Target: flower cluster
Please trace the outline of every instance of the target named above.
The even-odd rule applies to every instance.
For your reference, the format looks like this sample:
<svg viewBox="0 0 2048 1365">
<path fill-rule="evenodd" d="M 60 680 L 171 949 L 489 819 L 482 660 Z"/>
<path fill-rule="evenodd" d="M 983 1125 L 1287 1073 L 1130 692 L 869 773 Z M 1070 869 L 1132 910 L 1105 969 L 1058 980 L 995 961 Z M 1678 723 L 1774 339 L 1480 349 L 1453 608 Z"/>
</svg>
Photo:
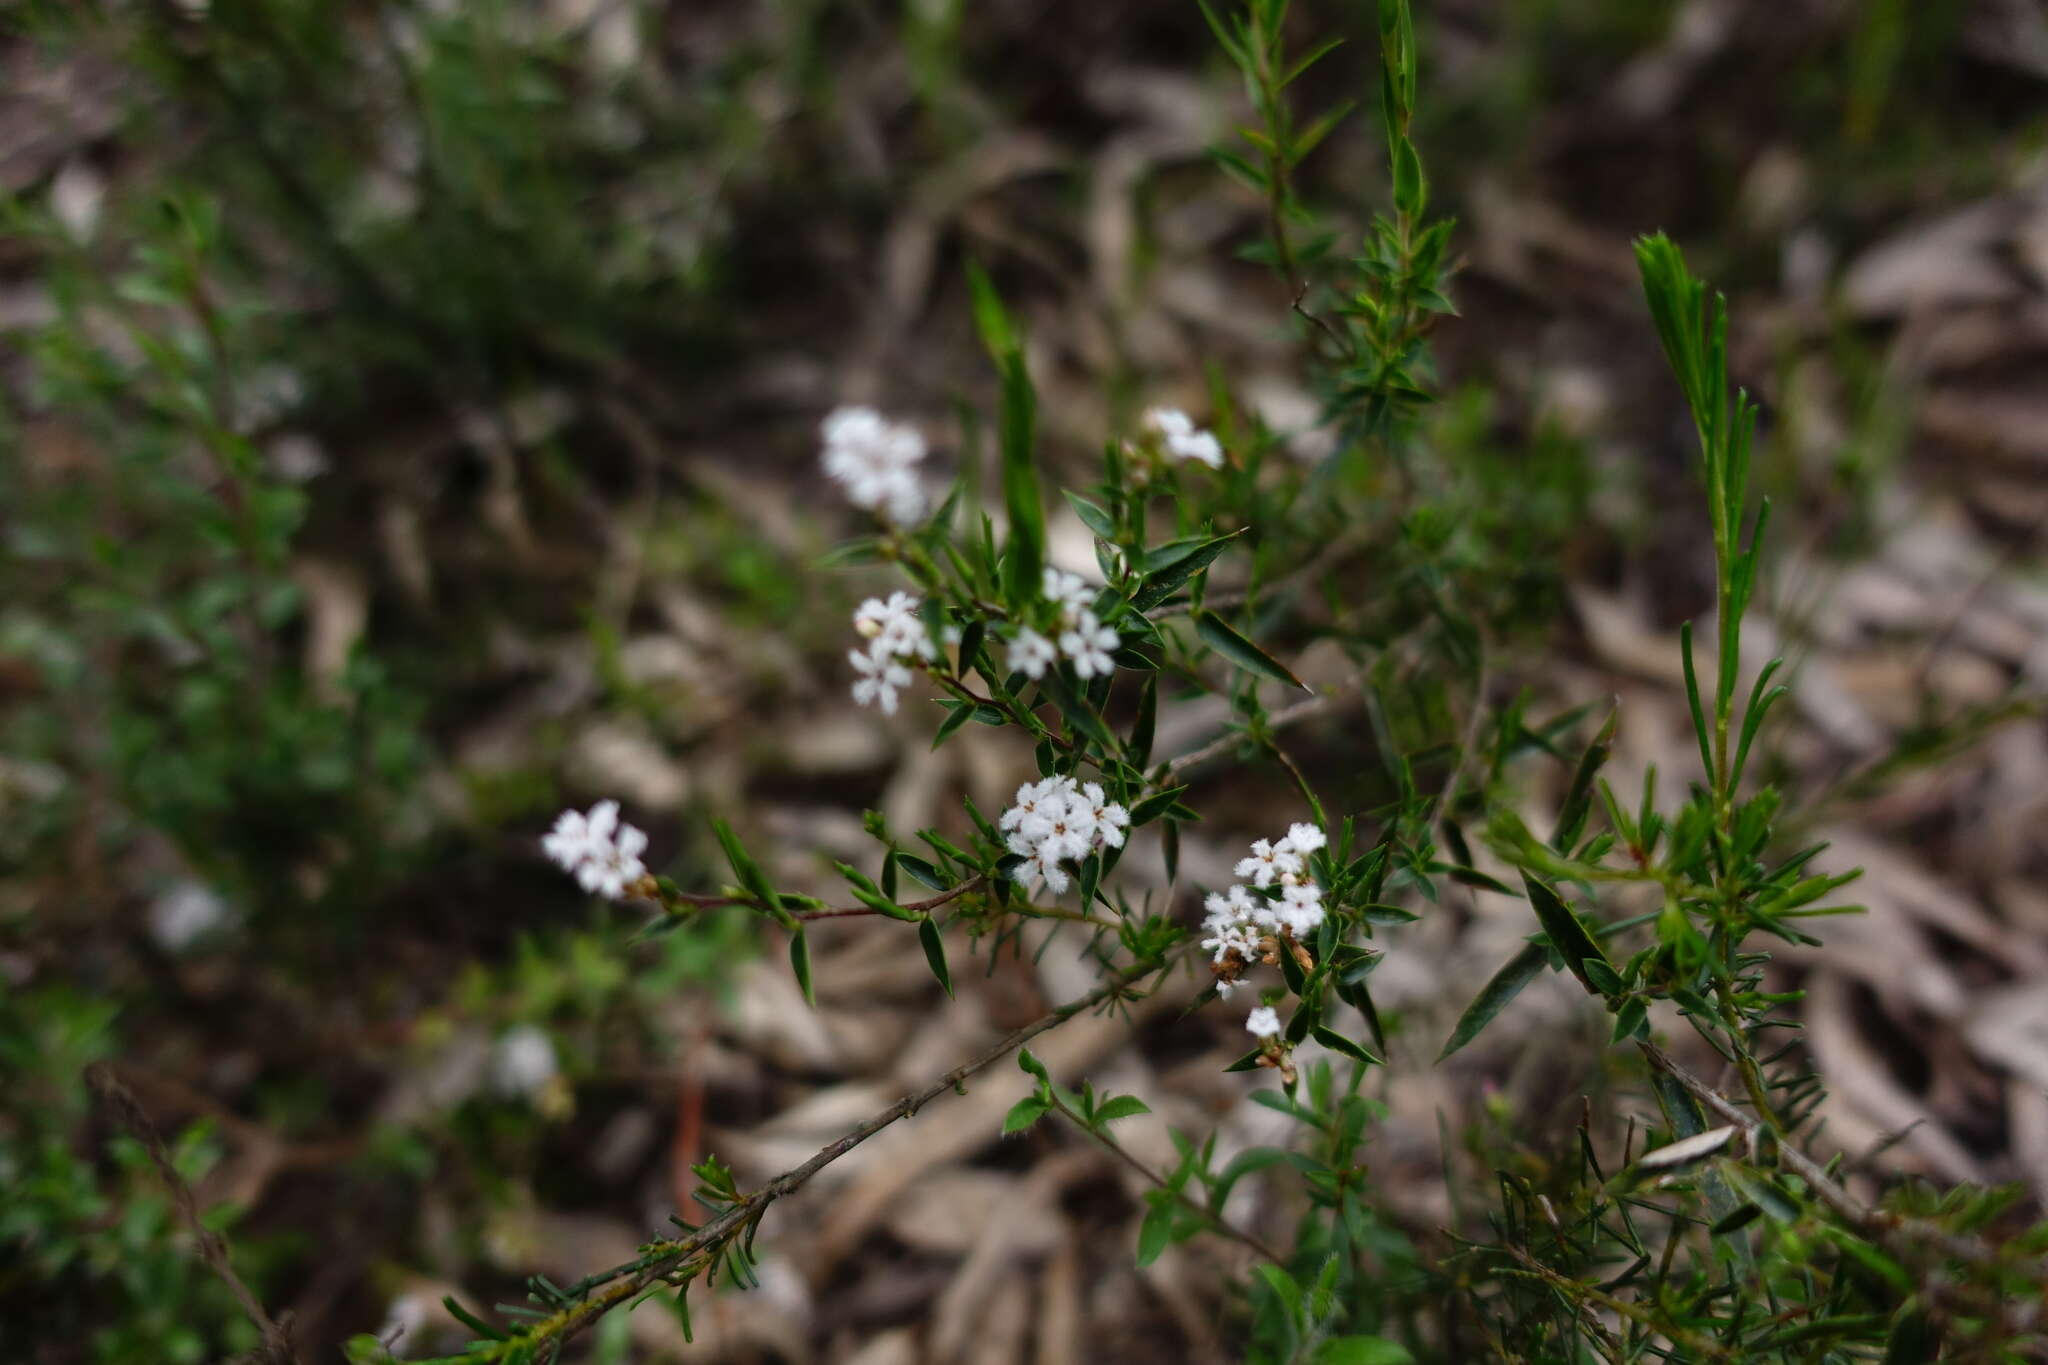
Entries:
<svg viewBox="0 0 2048 1365">
<path fill-rule="evenodd" d="M 1014 869 L 1015 880 L 1028 887 L 1040 881 L 1055 895 L 1063 894 L 1071 881 L 1063 862 L 1078 861 L 1106 847 L 1122 847 L 1130 818 L 1124 806 L 1108 801 L 1100 784 L 1078 784 L 1072 777 L 1056 776 L 1020 786 L 1014 805 L 1004 812 L 999 823 L 1011 852 L 1025 860 Z"/>
<path fill-rule="evenodd" d="M 1101 623 L 1092 610 L 1094 595 L 1079 575 L 1048 566 L 1043 570 L 1042 596 L 1060 609 L 1060 627 L 1054 639 L 1028 627 L 1021 627 L 1008 643 L 1007 666 L 1035 680 L 1042 677 L 1050 666 L 1065 656 L 1081 679 L 1110 675 L 1115 666 L 1110 653 L 1120 647 L 1118 632 Z"/>
<path fill-rule="evenodd" d="M 1253 962 L 1276 963 L 1283 946 L 1290 951 L 1322 924 L 1325 916 L 1321 887 L 1309 876 L 1307 859 L 1327 842 L 1322 830 L 1311 824 L 1297 823 L 1278 841 L 1261 839 L 1251 844 L 1251 855 L 1239 861 L 1233 872 L 1245 882 L 1206 897 L 1203 947 L 1211 952 L 1219 994 L 1227 994 L 1241 983 L 1240 976 Z"/>
<path fill-rule="evenodd" d="M 635 827 L 620 823 L 618 802 L 606 799 L 593 806 L 587 815 L 573 810 L 563 811 L 541 845 L 548 858 L 576 877 L 584 890 L 617 900 L 648 873 L 640 857 L 647 847 L 647 834 Z"/>
<path fill-rule="evenodd" d="M 921 615 L 922 600 L 913 594 L 897 590 L 887 600 L 867 598 L 854 613 L 855 632 L 869 642 L 865 650 L 855 649 L 848 656 L 858 676 L 851 691 L 856 702 L 862 705 L 878 704 L 885 713 L 893 715 L 897 708 L 897 693 L 912 682 L 911 670 L 902 661 L 906 659 L 929 662 L 936 658 L 936 651 Z"/>
<path fill-rule="evenodd" d="M 833 410 L 823 421 L 821 429 L 825 444 L 822 461 L 826 474 L 844 486 L 851 501 L 858 507 L 875 510 L 896 525 L 909 525 L 923 517 L 927 502 L 915 468 L 928 453 L 922 435 L 912 426 L 890 423 L 871 407 L 845 406 Z"/>
<path fill-rule="evenodd" d="M 1146 415 L 1146 423 L 1161 434 L 1167 453 L 1179 460 L 1196 460 L 1214 469 L 1220 469 L 1224 462 L 1224 452 L 1218 439 L 1209 431 L 1196 428 L 1191 418 L 1178 409 L 1152 409 Z"/>
</svg>

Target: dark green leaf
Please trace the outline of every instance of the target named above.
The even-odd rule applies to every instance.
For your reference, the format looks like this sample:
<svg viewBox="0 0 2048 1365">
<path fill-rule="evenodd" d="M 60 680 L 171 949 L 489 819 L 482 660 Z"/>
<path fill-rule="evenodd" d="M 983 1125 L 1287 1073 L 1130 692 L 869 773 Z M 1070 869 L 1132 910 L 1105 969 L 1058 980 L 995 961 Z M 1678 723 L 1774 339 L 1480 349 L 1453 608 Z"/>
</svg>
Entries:
<svg viewBox="0 0 2048 1365">
<path fill-rule="evenodd" d="M 1158 680 L 1156 673 L 1146 676 L 1126 750 L 1130 762 L 1142 770 L 1149 762 L 1155 736 L 1158 694 Z"/>
<path fill-rule="evenodd" d="M 918 856 L 899 851 L 893 855 L 903 871 L 928 888 L 940 892 L 950 889 L 946 876 L 937 866 Z"/>
<path fill-rule="evenodd" d="M 815 1008 L 816 1003 L 812 980 L 811 962 L 806 933 L 799 927 L 791 937 L 790 948 L 790 958 L 793 972 L 807 1003 Z"/>
<path fill-rule="evenodd" d="M 1370 923 L 1378 925 L 1396 925 L 1416 922 L 1420 917 L 1417 913 L 1398 906 L 1381 903 L 1368 903 L 1358 907 L 1361 916 Z"/>
<path fill-rule="evenodd" d="M 1566 966 L 1591 994 L 1600 994 L 1583 965 L 1586 961 L 1596 961 L 1612 968 L 1599 944 L 1587 930 L 1583 921 L 1559 898 L 1553 889 L 1524 872 L 1523 879 L 1530 902 L 1551 944 L 1563 956 Z"/>
<path fill-rule="evenodd" d="M 1138 802 L 1130 811 L 1132 828 L 1139 827 L 1163 815 L 1173 807 L 1179 796 L 1189 789 L 1185 783 L 1153 794 Z"/>
<path fill-rule="evenodd" d="M 1213 613 L 1199 612 L 1195 618 L 1197 634 L 1214 649 L 1239 667 L 1281 683 L 1308 690 L 1307 686 L 1289 670 Z"/>
<path fill-rule="evenodd" d="M 1433 864 L 1431 870 L 1440 871 L 1461 884 L 1510 896 L 1514 895 L 1513 889 L 1498 879 L 1469 866 L 1439 863 Z"/>
<path fill-rule="evenodd" d="M 1439 1062 L 1456 1052 L 1478 1035 L 1521 991 L 1543 968 L 1547 955 L 1542 947 L 1532 944 L 1526 946 L 1498 970 L 1463 1013 L 1438 1057 Z"/>
<path fill-rule="evenodd" d="M 796 922 L 780 906 L 772 887 L 757 863 L 746 851 L 727 823 L 721 819 L 713 821 L 714 831 L 741 887 L 758 905 L 774 914 L 787 926 Z"/>
<path fill-rule="evenodd" d="M 1762 1206 L 1754 1203 L 1744 1203 L 1726 1216 L 1717 1221 L 1710 1229 L 1712 1235 L 1717 1236 L 1727 1235 L 1743 1228 L 1763 1214 Z"/>
<path fill-rule="evenodd" d="M 1396 137 L 1393 147 L 1393 174 L 1395 203 L 1398 210 L 1407 217 L 1414 218 L 1420 215 L 1427 199 L 1427 183 L 1418 154 L 1411 140 L 1405 137 Z"/>
<path fill-rule="evenodd" d="M 954 996 L 943 941 L 936 922 L 928 918 L 920 923 L 918 932 L 922 947 L 935 977 L 949 998 Z"/>
<path fill-rule="evenodd" d="M 1565 853 L 1576 843 L 1590 809 L 1596 775 L 1610 755 L 1618 724 L 1618 706 L 1611 710 L 1602 726 L 1579 760 L 1551 842 L 1552 849 Z"/>
<path fill-rule="evenodd" d="M 1218 557 L 1233 539 L 1245 533 L 1241 531 L 1196 542 L 1180 542 L 1153 552 L 1170 551 L 1172 556 L 1163 566 L 1150 570 L 1131 600 L 1133 607 L 1140 612 L 1148 611 L 1160 604 Z"/>
<path fill-rule="evenodd" d="M 1063 490 L 1066 499 L 1087 528 L 1095 535 L 1105 540 L 1115 541 L 1116 529 L 1113 521 L 1106 509 L 1070 490 Z"/>
<path fill-rule="evenodd" d="M 448 1312 L 471 1330 L 490 1341 L 501 1341 L 509 1339 L 506 1332 L 484 1321 L 467 1310 L 451 1296 L 444 1296 L 443 1303 Z"/>
<path fill-rule="evenodd" d="M 1310 1032 L 1310 1036 L 1323 1046 L 1359 1062 L 1370 1065 L 1382 1064 L 1381 1060 L 1362 1045 L 1324 1026 L 1317 1025 Z"/>
</svg>

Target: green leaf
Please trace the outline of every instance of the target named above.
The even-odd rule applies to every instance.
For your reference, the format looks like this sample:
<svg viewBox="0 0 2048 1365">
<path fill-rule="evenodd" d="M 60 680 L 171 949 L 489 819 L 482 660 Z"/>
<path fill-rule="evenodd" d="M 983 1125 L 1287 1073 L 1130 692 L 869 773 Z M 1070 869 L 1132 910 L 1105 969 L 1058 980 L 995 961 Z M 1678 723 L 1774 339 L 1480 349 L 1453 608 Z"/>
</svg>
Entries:
<svg viewBox="0 0 2048 1365">
<path fill-rule="evenodd" d="M 1394 139 L 1392 160 L 1395 205 L 1401 214 L 1412 219 L 1420 216 L 1427 200 L 1427 183 L 1418 153 L 1412 141 L 1404 136 Z"/>
<path fill-rule="evenodd" d="M 1143 1101 L 1134 1096 L 1125 1095 L 1110 1098 L 1098 1106 L 1094 1115 L 1097 1122 L 1107 1122 L 1122 1118 L 1152 1113 Z"/>
<path fill-rule="evenodd" d="M 1020 1048 L 1018 1054 L 1018 1062 L 1020 1069 L 1050 1085 L 1049 1075 L 1043 1063 L 1027 1048 Z"/>
<path fill-rule="evenodd" d="M 811 962 L 806 933 L 800 926 L 791 937 L 790 948 L 790 958 L 793 972 L 807 1003 L 814 1008 L 816 1004 L 812 978 Z"/>
<path fill-rule="evenodd" d="M 1008 717 L 1000 708 L 986 703 L 970 703 L 952 698 L 939 699 L 938 704 L 951 712 L 945 725 L 954 729 L 966 719 L 991 727 L 1000 727 L 1008 723 Z"/>
<path fill-rule="evenodd" d="M 1601 994 L 1583 964 L 1588 961 L 1597 961 L 1612 971 L 1612 965 L 1581 919 L 1564 903 L 1550 887 L 1523 872 L 1523 880 L 1531 904 L 1550 942 L 1564 958 L 1567 967 L 1590 994 Z"/>
<path fill-rule="evenodd" d="M 451 1296 L 444 1295 L 443 1303 L 448 1312 L 471 1330 L 488 1340 L 495 1341 L 507 1340 L 508 1336 L 506 1332 L 484 1321 L 467 1310 Z"/>
<path fill-rule="evenodd" d="M 1001 450 L 1004 494 L 1009 523 L 1004 562 L 1005 582 L 1012 601 L 1022 603 L 1034 599 L 1040 591 L 1044 551 L 1045 525 L 1041 494 L 1033 460 L 1035 398 L 1020 355 L 1011 358 L 1003 378 Z"/>
<path fill-rule="evenodd" d="M 1214 649 L 1240 668 L 1276 681 L 1306 690 L 1311 690 L 1286 668 L 1217 616 L 1205 611 L 1196 614 L 1195 621 L 1197 634 Z"/>
<path fill-rule="evenodd" d="M 1739 1230 L 1763 1215 L 1763 1208 L 1755 1203 L 1745 1203 L 1713 1224 L 1710 1230 L 1711 1235 L 1718 1236 L 1727 1235 Z"/>
<path fill-rule="evenodd" d="M 1009 524 L 1004 561 L 1005 586 L 1013 603 L 1034 601 L 1040 592 L 1045 538 L 1045 520 L 1040 487 L 1033 459 L 1035 443 L 1035 395 L 1024 362 L 1021 344 L 1007 313 L 986 274 L 970 262 L 969 275 L 977 326 L 1002 379 L 999 434 L 1003 488 Z"/>
<path fill-rule="evenodd" d="M 1831 1224 L 1821 1227 L 1821 1233 L 1866 1270 L 1901 1295 L 1909 1294 L 1913 1289 L 1912 1279 L 1897 1261 L 1850 1229 Z"/>
<path fill-rule="evenodd" d="M 1154 793 L 1138 802 L 1130 811 L 1132 828 L 1140 827 L 1170 811 L 1182 793 L 1188 790 L 1187 783 Z"/>
<path fill-rule="evenodd" d="M 1439 1063 L 1472 1041 L 1543 969 L 1547 955 L 1542 947 L 1531 943 L 1521 950 L 1497 971 L 1463 1013 L 1437 1059 Z"/>
<path fill-rule="evenodd" d="M 1457 864 L 1436 863 L 1431 865 L 1431 870 L 1440 871 L 1460 884 L 1509 896 L 1514 896 L 1513 889 L 1498 879 L 1471 867 Z"/>
<path fill-rule="evenodd" d="M 1624 994 L 1627 988 L 1620 975 L 1604 961 L 1587 961 L 1584 965 L 1587 976 L 1597 991 L 1604 996 L 1615 997 Z"/>
<path fill-rule="evenodd" d="M 1048 1102 L 1036 1095 L 1030 1095 L 1020 1100 L 1009 1110 L 1004 1119 L 1001 1132 L 1005 1136 L 1026 1130 L 1035 1124 L 1051 1107 Z"/>
<path fill-rule="evenodd" d="M 913 878 L 931 890 L 942 892 L 950 889 L 946 876 L 937 866 L 918 856 L 898 851 L 893 855 L 899 866 Z"/>
<path fill-rule="evenodd" d="M 1612 1030 L 1611 1041 L 1618 1043 L 1640 1031 L 1646 1021 L 1648 1002 L 1645 998 L 1638 996 L 1626 1000 L 1616 1013 L 1616 1021 Z M 1589 969 L 1594 964 L 1588 962 Z"/>
<path fill-rule="evenodd" d="M 1941 1357 L 1944 1334 L 1917 1296 L 1904 1304 L 1889 1331 L 1890 1342 L 1884 1360 L 1884 1365 L 1914 1365 L 1918 1362 L 1934 1361 Z"/>
<path fill-rule="evenodd" d="M 1132 607 L 1141 612 L 1148 611 L 1160 604 L 1216 559 L 1232 541 L 1245 532 L 1241 530 L 1209 539 L 1175 542 L 1148 552 L 1146 564 L 1147 575 L 1132 598 Z"/>
<path fill-rule="evenodd" d="M 1130 762 L 1141 769 L 1148 765 L 1155 738 L 1158 694 L 1157 673 L 1150 673 L 1145 679 L 1126 752 Z"/>
<path fill-rule="evenodd" d="M 748 854 L 727 823 L 720 819 L 713 822 L 714 831 L 741 887 L 759 906 L 773 914 L 787 927 L 796 923 L 795 919 L 782 909 L 774 891 L 757 862 Z"/>
<path fill-rule="evenodd" d="M 1368 923 L 1385 926 L 1406 924 L 1418 921 L 1421 915 L 1404 908 L 1385 903 L 1366 903 L 1358 907 L 1359 913 Z"/>
<path fill-rule="evenodd" d="M 1551 841 L 1551 847 L 1558 852 L 1568 852 L 1577 841 L 1590 809 L 1596 775 L 1610 756 L 1619 718 L 1617 705 L 1609 713 L 1604 723 L 1580 758 Z"/>
<path fill-rule="evenodd" d="M 1303 1305 L 1303 1293 L 1301 1288 L 1282 1267 L 1263 1263 L 1256 1266 L 1254 1270 L 1285 1306 L 1291 1318 L 1301 1318 Z"/>
<path fill-rule="evenodd" d="M 1381 1060 L 1360 1044 L 1324 1026 L 1318 1025 L 1310 1030 L 1310 1037 L 1325 1047 L 1366 1065 L 1383 1064 Z"/>
<path fill-rule="evenodd" d="M 1174 1217 L 1173 1204 L 1163 1200 L 1149 1208 L 1141 1225 L 1138 1238 L 1137 1265 L 1141 1268 L 1152 1264 L 1170 1243 Z"/>
<path fill-rule="evenodd" d="M 935 977 L 949 998 L 953 997 L 953 988 L 942 938 L 935 921 L 927 917 L 920 923 L 918 932 L 922 947 Z"/>
<path fill-rule="evenodd" d="M 1246 1149 L 1238 1153 L 1215 1179 L 1210 1190 L 1210 1207 L 1219 1210 L 1236 1183 L 1245 1176 L 1289 1161 L 1291 1153 L 1281 1148 L 1266 1145 Z"/>
<path fill-rule="evenodd" d="M 987 274 L 977 262 L 971 261 L 966 265 L 976 325 L 986 351 L 999 366 L 1010 356 L 1021 350 L 1021 343 L 1005 307 Z"/>
<path fill-rule="evenodd" d="M 1064 496 L 1086 527 L 1095 535 L 1105 540 L 1112 541 L 1116 540 L 1116 527 L 1108 511 L 1096 503 L 1069 490 L 1063 490 Z"/>
<path fill-rule="evenodd" d="M 1384 1338 L 1367 1336 L 1345 1336 L 1326 1340 L 1313 1358 L 1316 1365 L 1413 1365 L 1414 1357 L 1404 1346 Z"/>
<path fill-rule="evenodd" d="M 904 921 L 916 921 L 922 918 L 921 913 L 907 909 L 880 891 L 870 879 L 849 864 L 835 861 L 834 867 L 849 884 L 850 893 L 857 901 L 891 918 Z"/>
</svg>

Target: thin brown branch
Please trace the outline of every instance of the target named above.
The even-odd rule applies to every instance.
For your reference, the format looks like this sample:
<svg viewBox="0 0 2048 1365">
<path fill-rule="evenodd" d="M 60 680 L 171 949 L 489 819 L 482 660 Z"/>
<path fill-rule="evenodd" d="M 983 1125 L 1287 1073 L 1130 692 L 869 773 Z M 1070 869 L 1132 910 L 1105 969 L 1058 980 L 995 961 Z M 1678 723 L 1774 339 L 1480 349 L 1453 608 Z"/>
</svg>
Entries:
<svg viewBox="0 0 2048 1365">
<path fill-rule="evenodd" d="M 697 909 L 738 905 L 759 907 L 755 898 L 744 894 L 692 894 L 679 892 L 659 897 L 665 908 L 685 907 Z M 900 908 L 915 913 L 926 914 L 985 884 L 986 875 L 978 875 L 947 891 L 925 900 L 905 904 Z M 876 915 L 884 913 L 867 904 L 791 911 L 796 919 L 804 921 Z"/>
<path fill-rule="evenodd" d="M 1888 1213 L 1863 1203 L 1829 1176 L 1825 1169 L 1786 1139 L 1775 1142 L 1779 1161 L 1803 1180 L 1815 1197 L 1853 1227 L 1890 1246 L 1905 1241 L 1933 1248 L 1948 1257 L 1975 1267 L 1998 1267 L 2003 1263 L 1998 1253 L 1977 1239 L 1953 1234 L 1927 1221 Z M 1651 1042 L 1637 1044 L 1651 1064 L 1667 1074 L 1704 1106 L 1741 1131 L 1752 1153 L 1777 1137 L 1761 1123 Z"/>
<path fill-rule="evenodd" d="M 1733 1360 L 1737 1358 L 1713 1342 L 1677 1327 L 1637 1303 L 1611 1295 L 1595 1286 L 1563 1275 L 1520 1248 L 1511 1246 L 1505 1250 L 1526 1268 L 1526 1273 L 1570 1298 L 1583 1323 L 1597 1327 L 1597 1320 L 1585 1311 L 1590 1304 L 1625 1318 L 1684 1347 L 1698 1357 L 1717 1360 Z M 1601 1339 L 1613 1347 L 1612 1338 L 1601 1329 Z"/>
<path fill-rule="evenodd" d="M 103 1064 L 94 1064 L 86 1072 L 89 1084 L 105 1099 L 141 1143 L 173 1197 L 177 1212 L 192 1238 L 201 1261 L 227 1286 L 262 1338 L 260 1357 L 270 1365 L 297 1365 L 298 1358 L 289 1336 L 288 1324 L 272 1319 L 233 1267 L 224 1238 L 204 1222 L 190 1186 L 177 1171 L 160 1133 L 132 1092 Z"/>
<path fill-rule="evenodd" d="M 1251 738 L 1243 731 L 1231 730 L 1209 742 L 1169 761 L 1166 771 L 1167 781 L 1177 778 L 1186 771 L 1230 751 L 1239 743 Z M 1340 699 L 1339 694 L 1323 694 L 1296 702 L 1270 714 L 1265 720 L 1269 731 L 1278 731 L 1331 709 Z"/>
<path fill-rule="evenodd" d="M 778 1175 L 682 1238 L 648 1244 L 639 1258 L 583 1282 L 590 1296 L 553 1314 L 512 1339 L 487 1347 L 467 1358 L 478 1363 L 501 1360 L 508 1352 L 550 1341 L 564 1341 L 592 1327 L 605 1313 L 659 1283 L 672 1282 L 694 1262 L 714 1258 L 725 1244 L 761 1218 L 768 1205 L 797 1191 L 818 1173 L 868 1139 L 1007 1056 L 1043 1032 L 1121 996 L 1137 982 L 1167 966 L 1167 958 L 1152 958 L 1119 971 L 1091 992 L 1014 1031 L 966 1062 L 863 1122 L 795 1168 Z"/>
<path fill-rule="evenodd" d="M 1166 1191 L 1182 1206 L 1197 1215 L 1214 1231 L 1238 1242 L 1274 1265 L 1285 1265 L 1285 1260 L 1254 1235 L 1235 1226 L 1167 1181 L 1125 1148 L 1100 1125 L 1090 1126 L 1062 1099 L 1056 1087 L 1053 1091 L 1053 1106 L 1100 1145 L 1155 1188 Z"/>
</svg>

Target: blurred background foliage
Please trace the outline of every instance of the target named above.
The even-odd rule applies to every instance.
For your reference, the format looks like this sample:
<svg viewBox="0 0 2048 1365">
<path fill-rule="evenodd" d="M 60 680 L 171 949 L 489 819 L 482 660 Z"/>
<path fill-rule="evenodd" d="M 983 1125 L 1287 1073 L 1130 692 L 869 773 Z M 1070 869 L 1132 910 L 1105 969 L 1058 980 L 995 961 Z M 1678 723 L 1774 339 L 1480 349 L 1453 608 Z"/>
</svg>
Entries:
<svg viewBox="0 0 2048 1365">
<path fill-rule="evenodd" d="M 728 1019 L 754 930 L 724 919 L 647 942 L 543 871 L 534 835 L 561 804 L 616 791 L 654 833 L 657 865 L 684 883 L 718 881 L 706 812 L 785 809 L 797 868 L 919 777 L 889 735 L 843 714 L 837 640 L 854 588 L 810 569 L 843 525 L 814 478 L 816 418 L 839 400 L 875 400 L 949 432 L 970 463 L 989 385 L 971 339 L 961 264 L 984 261 L 1029 324 L 1053 467 L 1084 471 L 1106 429 L 1155 400 L 1209 407 L 1227 437 L 1315 448 L 1284 309 L 1262 267 L 1235 258 L 1262 233 L 1259 205 L 1208 161 L 1243 99 L 1193 4 L 814 0 L 24 0 L 0 19 L 0 393 L 0 1057 L 0 1348 L 29 1362 L 202 1360 L 251 1347 L 254 1331 L 196 1259 L 138 1143 L 89 1102 L 82 1069 L 109 1060 L 154 1114 L 261 1298 L 295 1311 L 309 1358 L 412 1312 L 417 1282 L 504 1288 L 533 1265 L 536 1209 L 657 1219 L 701 1145 L 706 1074 L 728 1130 L 776 1111 L 819 1060 L 751 1061 Z M 1997 415 L 2041 355 L 2046 248 L 2048 20 L 2001 0 L 1441 0 L 1419 6 L 1426 82 L 1417 134 L 1464 268 L 1439 344 L 1447 402 L 1385 472 L 1402 515 L 1358 545 L 1355 601 L 1394 641 L 1447 592 L 1538 676 L 1599 633 L 1576 588 L 1633 585 L 1660 629 L 1712 598 L 1701 532 L 1665 509 L 1694 502 L 1683 428 L 1632 290 L 1627 237 L 1663 227 L 1736 297 L 1739 363 L 1768 406 L 1760 463 L 1812 576 L 1779 585 L 1779 629 L 1821 651 L 1835 637 L 1826 587 L 1919 515 L 1901 488 L 1946 489 L 2004 575 L 2032 574 L 2041 436 L 1955 416 L 1957 403 Z M 2017 713 L 2025 676 L 1952 696 L 1932 666 L 1887 677 L 1909 718 L 1887 736 L 1773 758 L 1812 787 L 1942 754 Z M 1308 161 L 1300 191 L 1350 240 L 1384 199 L 1383 140 L 1361 111 Z M 1294 25 L 1353 43 L 1303 82 L 1309 106 L 1370 94 L 1370 6 L 1297 3 Z M 1446 754 L 1458 721 L 1443 677 L 1421 677 L 1383 719 L 1401 749 Z M 1919 340 L 1941 354 L 1902 365 L 1900 336 L 1932 308 L 1996 334 Z M 1896 265 L 1904 225 L 1949 223 L 1928 256 Z M 1374 769 L 1354 769 L 1341 796 L 1355 810 L 1386 799 Z"/>
</svg>

